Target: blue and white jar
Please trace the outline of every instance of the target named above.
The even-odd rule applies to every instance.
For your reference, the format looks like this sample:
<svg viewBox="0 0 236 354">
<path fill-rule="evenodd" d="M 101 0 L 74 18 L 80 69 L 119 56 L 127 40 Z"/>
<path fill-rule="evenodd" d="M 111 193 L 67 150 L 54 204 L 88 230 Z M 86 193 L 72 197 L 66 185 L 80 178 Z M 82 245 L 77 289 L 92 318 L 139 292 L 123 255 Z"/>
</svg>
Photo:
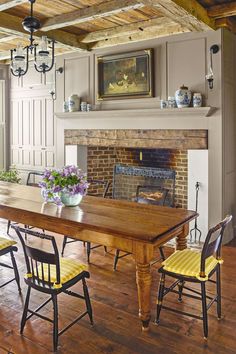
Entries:
<svg viewBox="0 0 236 354">
<path fill-rule="evenodd" d="M 193 96 L 193 107 L 197 108 L 202 106 L 202 97 L 201 93 L 194 93 Z"/>
<path fill-rule="evenodd" d="M 176 103 L 178 108 L 185 108 L 190 106 L 192 95 L 191 91 L 187 87 L 183 85 L 184 86 L 181 86 L 179 90 L 176 91 L 175 96 Z"/>
<path fill-rule="evenodd" d="M 73 94 L 69 97 L 68 102 L 69 112 L 72 112 L 79 111 L 80 105 L 80 99 L 78 95 L 77 94 Z"/>
</svg>

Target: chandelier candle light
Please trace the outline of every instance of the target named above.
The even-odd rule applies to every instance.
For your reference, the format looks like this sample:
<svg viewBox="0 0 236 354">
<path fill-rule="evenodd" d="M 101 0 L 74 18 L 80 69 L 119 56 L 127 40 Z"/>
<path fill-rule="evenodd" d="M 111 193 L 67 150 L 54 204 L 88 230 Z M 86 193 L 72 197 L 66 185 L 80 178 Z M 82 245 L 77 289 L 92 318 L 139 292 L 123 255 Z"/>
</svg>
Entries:
<svg viewBox="0 0 236 354">
<path fill-rule="evenodd" d="M 33 33 L 40 29 L 41 25 L 39 20 L 33 16 L 33 5 L 36 0 L 29 0 L 31 7 L 31 11 L 30 15 L 23 20 L 22 25 L 24 29 L 30 33 L 30 44 L 24 48 L 21 44 L 17 44 L 17 48 L 11 50 L 11 73 L 15 76 L 20 77 L 26 74 L 28 70 L 29 62 L 29 51 L 34 57 L 34 66 L 36 70 L 41 73 L 45 73 L 49 71 L 53 68 L 54 62 L 54 50 L 55 42 L 54 40 L 50 40 L 45 36 L 42 37 L 40 44 L 35 44 L 34 42 Z"/>
</svg>

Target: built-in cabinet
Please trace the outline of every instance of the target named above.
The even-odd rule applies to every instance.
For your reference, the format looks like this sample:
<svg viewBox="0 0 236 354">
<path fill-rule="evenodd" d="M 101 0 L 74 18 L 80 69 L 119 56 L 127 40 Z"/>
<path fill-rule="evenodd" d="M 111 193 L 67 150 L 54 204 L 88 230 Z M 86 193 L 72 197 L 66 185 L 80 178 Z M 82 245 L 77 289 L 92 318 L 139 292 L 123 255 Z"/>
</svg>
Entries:
<svg viewBox="0 0 236 354">
<path fill-rule="evenodd" d="M 13 99 L 11 103 L 11 124 L 12 128 L 11 133 L 11 164 L 20 169 L 42 169 L 46 167 L 54 167 L 54 117 L 53 102 L 50 98 L 44 97 Z"/>
<path fill-rule="evenodd" d="M 10 138 L 11 144 L 11 157 L 10 155 L 11 166 L 14 166 L 21 171 L 38 170 L 42 170 L 47 167 L 50 168 L 55 166 L 55 149 L 54 114 L 54 102 L 49 92 L 52 87 L 51 79 L 39 74 L 31 67 L 30 69 L 32 72 L 21 78 L 13 78 L 11 82 L 10 124 L 11 128 L 11 134 Z"/>
</svg>

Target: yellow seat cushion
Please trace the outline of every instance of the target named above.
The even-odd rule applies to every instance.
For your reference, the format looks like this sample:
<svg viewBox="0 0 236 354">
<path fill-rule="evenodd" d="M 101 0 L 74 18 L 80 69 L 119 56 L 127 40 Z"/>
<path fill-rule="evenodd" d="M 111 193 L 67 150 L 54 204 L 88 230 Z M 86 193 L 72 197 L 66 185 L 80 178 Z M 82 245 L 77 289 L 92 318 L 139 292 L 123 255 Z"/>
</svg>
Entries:
<svg viewBox="0 0 236 354">
<path fill-rule="evenodd" d="M 215 257 L 211 256 L 206 259 L 205 270 L 206 277 L 200 277 L 200 270 L 201 252 L 194 251 L 189 249 L 186 249 L 181 251 L 176 251 L 169 257 L 164 261 L 162 263 L 164 270 L 177 274 L 189 277 L 194 277 L 200 280 L 208 280 L 208 276 L 211 271 L 215 268 L 218 263 L 222 262 L 221 260 L 217 260 Z"/>
<path fill-rule="evenodd" d="M 67 258 L 61 258 L 60 261 L 60 272 L 61 282 L 60 284 L 56 284 L 56 266 L 54 265 L 50 265 L 50 277 L 51 283 L 54 283 L 54 288 L 59 288 L 65 283 L 71 280 L 78 275 L 83 271 L 87 269 L 87 266 L 75 260 Z M 47 281 L 49 280 L 48 268 L 48 264 L 43 263 L 44 275 L 44 280 Z M 41 263 L 38 267 L 39 280 L 40 278 L 42 281 L 42 272 Z M 26 273 L 25 278 L 31 278 L 33 274 L 27 274 Z M 37 274 L 37 272 L 35 268 L 34 271 L 35 277 Z"/>
<path fill-rule="evenodd" d="M 0 250 L 2 250 L 8 247 L 12 246 L 16 244 L 16 242 L 12 240 L 6 238 L 0 237 Z"/>
</svg>

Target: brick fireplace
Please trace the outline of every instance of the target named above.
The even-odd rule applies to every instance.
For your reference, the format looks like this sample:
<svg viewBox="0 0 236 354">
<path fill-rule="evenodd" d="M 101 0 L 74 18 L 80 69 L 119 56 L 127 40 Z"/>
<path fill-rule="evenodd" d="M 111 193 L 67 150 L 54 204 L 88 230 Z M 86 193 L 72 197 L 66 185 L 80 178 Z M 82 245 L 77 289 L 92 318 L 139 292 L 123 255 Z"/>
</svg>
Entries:
<svg viewBox="0 0 236 354">
<path fill-rule="evenodd" d="M 187 167 L 188 169 L 187 150 L 165 149 L 145 149 L 147 148 L 140 149 L 134 148 L 112 147 L 96 146 L 98 147 L 88 146 L 87 151 L 87 172 L 89 178 L 103 180 L 103 179 L 111 181 L 113 180 L 113 169 L 116 164 L 123 164 L 131 166 L 152 167 L 156 168 L 171 169 L 176 170 L 175 207 L 187 208 L 187 196 L 188 174 Z M 108 195 L 112 195 L 112 184 L 108 194 Z"/>
<path fill-rule="evenodd" d="M 68 113 L 57 113 L 57 156 L 56 165 L 60 167 L 66 163 L 74 163 L 87 170 L 89 177 L 99 178 L 103 177 L 112 178 L 114 164 L 118 163 L 142 166 L 174 169 L 176 173 L 176 193 L 175 206 L 191 209 L 195 209 L 195 184 L 199 177 L 201 183 L 199 212 L 201 216 L 199 223 L 204 235 L 208 229 L 209 219 L 209 212 L 208 203 L 215 198 L 211 183 L 208 190 L 208 180 L 213 176 L 210 168 L 210 176 L 208 176 L 209 163 L 208 150 L 208 131 L 209 121 L 207 117 L 213 111 L 208 107 L 203 107 L 197 110 L 193 108 L 185 109 L 161 110 L 157 108 L 149 108 L 134 110 L 94 111 L 87 113 L 80 112 Z"/>
<path fill-rule="evenodd" d="M 83 148 L 83 154 L 86 154 L 86 168 L 89 178 L 96 179 L 104 179 L 112 182 L 113 178 L 113 169 L 115 164 L 124 164 L 132 166 L 152 167 L 159 168 L 171 169 L 176 171 L 175 207 L 187 208 L 188 190 L 187 191 L 188 181 L 188 167 L 187 148 L 207 148 L 207 132 L 204 130 L 188 131 L 190 130 L 163 130 L 163 131 L 149 130 L 65 130 L 65 145 L 72 145 L 87 146 L 86 152 Z M 111 194 L 112 184 L 109 193 Z"/>
</svg>

